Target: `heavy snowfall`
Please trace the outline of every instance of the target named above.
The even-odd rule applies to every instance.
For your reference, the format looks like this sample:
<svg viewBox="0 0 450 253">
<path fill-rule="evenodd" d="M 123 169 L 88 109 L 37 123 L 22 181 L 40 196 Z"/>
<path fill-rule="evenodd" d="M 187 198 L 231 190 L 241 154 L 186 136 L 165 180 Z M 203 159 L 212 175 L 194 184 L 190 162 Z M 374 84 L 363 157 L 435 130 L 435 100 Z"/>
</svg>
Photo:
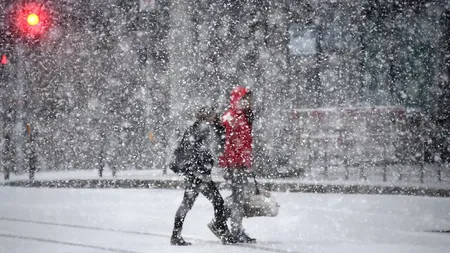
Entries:
<svg viewBox="0 0 450 253">
<path fill-rule="evenodd" d="M 447 252 L 450 247 L 450 72 L 450 4 L 448 0 L 144 0 L 0 0 L 0 252 L 277 252 Z M 217 210 L 201 193 L 184 221 L 183 238 L 193 244 L 183 248 L 170 244 L 174 220 L 188 184 L 187 172 L 172 171 L 185 135 L 199 121 L 211 125 L 213 116 L 215 132 L 223 134 L 217 139 L 212 135 L 201 141 L 201 148 L 211 153 L 211 176 L 195 178 L 215 182 L 223 198 L 232 195 L 231 224 L 238 213 L 235 176 L 227 170 L 233 165 L 220 163 L 227 154 L 242 158 L 251 181 L 245 186 L 268 192 L 266 199 L 277 203 L 277 214 L 243 218 L 244 231 L 256 239 L 256 243 L 222 244 L 207 227 Z M 231 142 L 242 134 L 230 133 L 230 110 L 241 110 L 249 126 L 248 151 L 234 152 Z M 251 113 L 241 107 L 249 92 Z M 234 92 L 241 88 L 245 90 L 235 102 Z M 204 108 L 214 108 L 205 114 Z"/>
</svg>

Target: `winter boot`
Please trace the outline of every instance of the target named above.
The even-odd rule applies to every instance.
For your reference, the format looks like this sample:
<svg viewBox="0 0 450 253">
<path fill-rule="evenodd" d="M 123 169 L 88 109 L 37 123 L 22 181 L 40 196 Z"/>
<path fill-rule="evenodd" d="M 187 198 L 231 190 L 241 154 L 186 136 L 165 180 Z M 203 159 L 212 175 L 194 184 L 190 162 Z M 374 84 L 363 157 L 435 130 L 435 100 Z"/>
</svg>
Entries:
<svg viewBox="0 0 450 253">
<path fill-rule="evenodd" d="M 238 243 L 256 243 L 256 239 L 254 238 L 249 237 L 244 231 L 245 230 L 241 230 L 235 237 L 235 239 L 236 239 Z"/>
<path fill-rule="evenodd" d="M 214 221 L 212 221 L 206 225 L 208 226 L 208 227 L 215 236 L 220 240 L 221 240 L 222 244 L 232 244 L 237 243 L 237 241 L 232 235 L 228 229 L 229 228 L 223 229 L 219 229 Z"/>
<path fill-rule="evenodd" d="M 225 245 L 234 244 L 238 243 L 237 239 L 234 238 L 230 232 L 228 235 L 222 237 L 221 239 L 221 243 Z"/>
<path fill-rule="evenodd" d="M 191 243 L 187 242 L 181 237 L 181 233 L 183 225 L 184 218 L 177 216 L 175 218 L 174 227 L 170 241 L 171 245 L 186 246 L 191 245 Z"/>
<path fill-rule="evenodd" d="M 170 241 L 171 245 L 184 246 L 188 246 L 192 244 L 190 242 L 186 242 L 181 236 L 172 236 Z"/>
</svg>

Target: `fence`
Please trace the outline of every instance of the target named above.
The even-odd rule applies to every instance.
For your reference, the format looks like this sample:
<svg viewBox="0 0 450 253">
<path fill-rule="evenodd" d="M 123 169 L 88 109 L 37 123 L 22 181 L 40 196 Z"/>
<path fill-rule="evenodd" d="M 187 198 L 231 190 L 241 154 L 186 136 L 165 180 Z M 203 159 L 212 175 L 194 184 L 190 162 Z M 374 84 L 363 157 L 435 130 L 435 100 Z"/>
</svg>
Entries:
<svg viewBox="0 0 450 253">
<path fill-rule="evenodd" d="M 332 108 L 295 110 L 291 116 L 291 128 L 286 129 L 296 134 L 290 143 L 293 155 L 292 159 L 296 160 L 299 167 L 303 168 L 305 174 L 321 173 L 325 179 L 329 179 L 331 167 L 337 167 L 342 168 L 342 172 L 337 169 L 338 174 L 342 173 L 344 178 L 348 180 L 351 176 L 351 170 L 357 169 L 359 179 L 367 179 L 367 173 L 380 174 L 382 181 L 388 181 L 388 177 L 394 177 L 398 180 L 402 180 L 407 176 L 417 177 L 422 184 L 426 178 L 434 177 L 438 181 L 442 181 L 445 169 L 443 162 L 442 152 L 435 146 L 431 145 L 441 133 L 441 130 L 435 127 L 420 110 L 397 107 L 364 107 L 359 108 Z M 427 164 L 435 164 L 432 166 L 424 166 Z"/>
</svg>

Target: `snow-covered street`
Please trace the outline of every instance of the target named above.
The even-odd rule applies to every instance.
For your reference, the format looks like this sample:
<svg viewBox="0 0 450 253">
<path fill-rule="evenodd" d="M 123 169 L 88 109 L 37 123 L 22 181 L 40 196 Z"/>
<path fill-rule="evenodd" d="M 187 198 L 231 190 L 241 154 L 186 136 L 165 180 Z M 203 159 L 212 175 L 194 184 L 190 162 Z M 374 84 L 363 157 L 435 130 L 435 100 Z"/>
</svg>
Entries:
<svg viewBox="0 0 450 253">
<path fill-rule="evenodd" d="M 187 217 L 183 233 L 186 238 L 193 242 L 192 246 L 179 248 L 168 243 L 173 223 L 173 216 L 182 198 L 182 190 L 64 189 L 36 189 L 0 187 L 0 252 L 46 252 L 166 252 L 335 252 L 447 252 L 450 245 L 450 235 L 446 233 L 428 232 L 435 230 L 450 230 L 450 199 L 442 198 L 399 196 L 386 196 L 284 193 L 273 193 L 281 205 L 279 216 L 274 218 L 253 218 L 245 220 L 244 224 L 248 233 L 258 239 L 258 243 L 246 246 L 222 246 L 205 225 L 213 215 L 212 205 L 202 196 Z M 230 193 L 223 191 L 224 197 Z"/>
</svg>

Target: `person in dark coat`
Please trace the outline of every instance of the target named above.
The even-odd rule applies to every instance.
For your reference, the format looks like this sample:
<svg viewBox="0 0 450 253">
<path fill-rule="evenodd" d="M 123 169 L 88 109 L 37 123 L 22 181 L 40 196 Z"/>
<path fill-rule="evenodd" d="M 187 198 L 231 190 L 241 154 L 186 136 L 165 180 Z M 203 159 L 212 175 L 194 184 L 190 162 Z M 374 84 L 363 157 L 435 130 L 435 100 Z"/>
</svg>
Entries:
<svg viewBox="0 0 450 253">
<path fill-rule="evenodd" d="M 213 158 L 210 152 L 206 146 L 206 141 L 212 130 L 221 138 L 223 134 L 224 130 L 213 108 L 203 107 L 196 115 L 196 122 L 184 132 L 181 142 L 174 152 L 175 157 L 174 161 L 170 165 L 170 169 L 184 177 L 185 185 L 185 190 L 182 202 L 177 211 L 175 217 L 173 233 L 170 242 L 173 245 L 190 245 L 190 243 L 185 241 L 181 235 L 183 225 L 186 215 L 193 206 L 195 201 L 201 192 L 212 204 L 214 208 L 215 222 L 212 226 L 213 233 L 219 236 L 223 244 L 235 243 L 234 239 L 231 235 L 227 226 L 225 214 L 224 201 L 220 193 L 215 184 L 211 179 L 211 170 L 213 166 Z"/>
</svg>

